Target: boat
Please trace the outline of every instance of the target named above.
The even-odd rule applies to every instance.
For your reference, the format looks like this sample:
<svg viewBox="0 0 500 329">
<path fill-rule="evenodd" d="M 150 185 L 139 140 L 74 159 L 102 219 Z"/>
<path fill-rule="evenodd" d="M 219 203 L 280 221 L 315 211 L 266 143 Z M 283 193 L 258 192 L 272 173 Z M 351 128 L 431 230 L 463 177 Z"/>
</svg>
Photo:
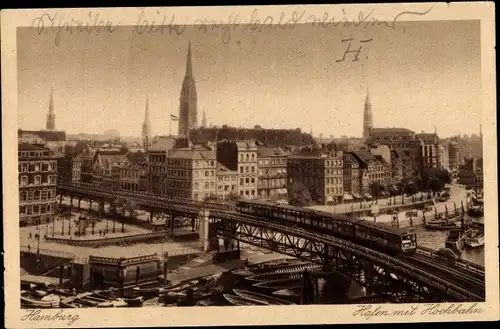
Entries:
<svg viewBox="0 0 500 329">
<path fill-rule="evenodd" d="M 240 268 L 242 269 L 238 269 L 231 271 L 231 274 L 241 277 L 245 277 L 253 275 L 254 273 L 249 270 L 248 268 Z"/>
<path fill-rule="evenodd" d="M 223 297 L 231 304 L 237 306 L 248 306 L 267 305 L 265 304 L 256 302 L 252 300 L 248 300 L 244 298 L 237 296 L 229 294 L 223 294 Z"/>
<path fill-rule="evenodd" d="M 144 301 L 144 298 L 141 296 L 134 298 L 123 298 L 123 299 L 127 304 L 129 306 L 142 306 Z"/>
<path fill-rule="evenodd" d="M 133 287 L 132 292 L 135 296 L 140 297 L 138 296 L 149 297 L 157 297 L 166 289 L 162 287 L 157 287 L 145 288 Z"/>
<path fill-rule="evenodd" d="M 447 220 L 434 220 L 430 221 L 427 221 L 423 226 L 427 229 L 438 230 L 447 230 L 454 229 L 458 228 L 456 224 Z"/>
<path fill-rule="evenodd" d="M 54 308 L 54 305 L 52 301 L 48 300 L 45 301 L 37 300 L 30 298 L 22 296 L 21 297 L 21 304 L 27 307 L 32 308 Z"/>
<path fill-rule="evenodd" d="M 484 207 L 482 206 L 474 206 L 470 208 L 469 208 L 467 212 L 468 215 L 472 217 L 479 217 L 484 216 Z"/>
<path fill-rule="evenodd" d="M 294 266 L 293 268 L 285 269 L 278 271 L 270 273 L 255 275 L 245 278 L 246 280 L 253 281 L 271 281 L 292 278 L 297 277 L 297 274 L 302 275 L 305 269 L 310 271 L 315 270 L 321 268 L 321 267 L 315 264 L 305 264 L 301 266 Z"/>
<path fill-rule="evenodd" d="M 162 289 L 162 291 L 163 293 L 168 292 L 177 292 L 185 290 L 193 287 L 199 283 L 199 280 L 195 279 L 197 280 L 193 280 L 186 282 L 180 282 L 167 287 Z"/>
<path fill-rule="evenodd" d="M 279 296 L 285 298 L 298 298 L 301 296 L 300 291 L 300 289 L 279 289 L 281 290 L 274 291 L 272 294 L 276 296 Z"/>
<path fill-rule="evenodd" d="M 234 293 L 240 297 L 257 302 L 264 302 L 270 305 L 290 305 L 294 303 L 292 303 L 287 301 L 257 293 L 249 291 L 237 289 L 233 289 Z"/>
<path fill-rule="evenodd" d="M 41 290 L 36 290 L 32 293 L 35 295 L 41 297 L 47 296 L 48 294 L 48 292 Z"/>
<path fill-rule="evenodd" d="M 457 229 L 449 231 L 448 236 L 445 243 L 445 248 L 448 248 L 456 252 L 461 252 L 463 249 L 465 245 L 465 239 L 470 235 L 473 230 L 470 230 L 464 231 L 460 229 Z"/>
<path fill-rule="evenodd" d="M 465 245 L 469 248 L 477 248 L 483 246 L 484 246 L 484 233 L 477 231 L 475 232 L 465 239 Z"/>
<path fill-rule="evenodd" d="M 201 300 L 196 303 L 197 306 L 213 306 L 217 304 L 213 301 L 209 299 L 204 299 L 206 300 Z"/>
<path fill-rule="evenodd" d="M 299 277 L 281 280 L 270 281 L 266 281 L 253 284 L 253 286 L 257 288 L 272 289 L 278 290 L 285 289 L 292 289 L 300 287 L 302 282 L 302 276 Z"/>
</svg>

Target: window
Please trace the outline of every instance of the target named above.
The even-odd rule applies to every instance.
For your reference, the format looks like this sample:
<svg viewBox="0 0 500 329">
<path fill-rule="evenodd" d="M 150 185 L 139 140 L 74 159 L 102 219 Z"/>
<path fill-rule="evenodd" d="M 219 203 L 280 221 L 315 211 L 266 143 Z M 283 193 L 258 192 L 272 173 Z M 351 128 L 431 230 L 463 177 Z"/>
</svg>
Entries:
<svg viewBox="0 0 500 329">
<path fill-rule="evenodd" d="M 34 191 L 34 200 L 40 200 L 41 196 L 41 195 L 40 191 Z"/>
<path fill-rule="evenodd" d="M 25 213 L 26 215 L 26 206 L 20 206 L 20 210 L 19 213 L 24 215 Z"/>
<path fill-rule="evenodd" d="M 214 186 L 214 182 L 210 182 L 210 188 L 214 188 L 215 184 Z"/>
<path fill-rule="evenodd" d="M 255 171 L 255 167 L 253 166 L 251 166 L 251 172 L 254 173 Z"/>
<path fill-rule="evenodd" d="M 245 181 L 246 184 L 250 183 L 249 182 L 249 178 L 246 178 Z"/>
<path fill-rule="evenodd" d="M 194 185 L 194 189 L 197 190 L 198 188 L 198 184 L 199 186 L 198 182 L 195 182 Z"/>
<path fill-rule="evenodd" d="M 205 171 L 205 177 L 208 177 L 209 175 L 209 171 Z"/>
<path fill-rule="evenodd" d="M 254 184 L 255 182 L 255 178 L 251 178 L 251 183 Z"/>
<path fill-rule="evenodd" d="M 247 165 L 245 168 L 245 172 L 248 173 L 249 173 L 249 168 Z"/>
<path fill-rule="evenodd" d="M 34 184 L 36 185 L 40 185 L 41 183 L 41 177 L 37 175 L 38 176 L 35 176 L 34 180 Z"/>
<path fill-rule="evenodd" d="M 244 185 L 244 179 L 242 178 L 240 178 L 240 185 Z"/>
<path fill-rule="evenodd" d="M 22 186 L 26 186 L 28 183 L 28 178 L 26 176 L 22 176 L 21 178 L 21 182 L 20 185 Z"/>
<path fill-rule="evenodd" d="M 35 171 L 40 171 L 40 164 L 36 163 L 35 166 Z"/>
<path fill-rule="evenodd" d="M 26 201 L 27 199 L 27 193 L 24 191 L 20 193 L 20 201 Z"/>
<path fill-rule="evenodd" d="M 252 153 L 251 156 L 251 160 L 254 161 L 255 159 L 255 154 Z"/>
<path fill-rule="evenodd" d="M 243 166 L 240 166 L 240 173 L 244 173 L 244 170 Z"/>
<path fill-rule="evenodd" d="M 209 182 L 205 182 L 205 188 L 209 188 Z"/>
<path fill-rule="evenodd" d="M 39 205 L 34 205 L 33 208 L 33 214 L 38 214 L 40 212 L 40 208 Z"/>
<path fill-rule="evenodd" d="M 243 154 L 240 154 L 240 161 L 244 161 L 244 158 Z"/>
<path fill-rule="evenodd" d="M 249 154 L 246 154 L 245 159 L 246 157 L 246 161 L 249 161 Z"/>
</svg>

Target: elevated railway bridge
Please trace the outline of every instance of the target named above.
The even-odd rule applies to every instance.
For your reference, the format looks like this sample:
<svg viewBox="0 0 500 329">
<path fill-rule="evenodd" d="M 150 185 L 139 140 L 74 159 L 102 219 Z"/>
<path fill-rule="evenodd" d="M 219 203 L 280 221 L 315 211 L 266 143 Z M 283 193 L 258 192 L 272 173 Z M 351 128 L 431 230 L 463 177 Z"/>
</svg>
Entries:
<svg viewBox="0 0 500 329">
<path fill-rule="evenodd" d="M 73 185 L 71 186 L 58 186 L 57 191 L 59 195 L 82 200 L 97 201 L 104 210 L 104 203 L 112 204 L 117 197 L 130 198 L 139 208 L 152 213 L 164 213 L 173 217 L 181 216 L 199 220 L 200 238 L 204 243 L 206 249 L 219 247 L 217 237 L 224 238 L 226 243 L 231 240 L 239 241 L 320 264 L 326 269 L 330 268 L 360 283 L 370 291 L 385 294 L 396 300 L 403 302 L 428 301 L 485 301 L 485 276 L 484 267 L 464 260 L 445 262 L 431 249 L 419 247 L 414 255 L 391 254 L 371 249 L 352 241 L 309 230 L 287 223 L 271 221 L 267 218 L 253 216 L 236 212 L 233 204 L 227 203 L 205 202 L 165 197 L 143 192 L 107 191 L 86 185 Z"/>
</svg>

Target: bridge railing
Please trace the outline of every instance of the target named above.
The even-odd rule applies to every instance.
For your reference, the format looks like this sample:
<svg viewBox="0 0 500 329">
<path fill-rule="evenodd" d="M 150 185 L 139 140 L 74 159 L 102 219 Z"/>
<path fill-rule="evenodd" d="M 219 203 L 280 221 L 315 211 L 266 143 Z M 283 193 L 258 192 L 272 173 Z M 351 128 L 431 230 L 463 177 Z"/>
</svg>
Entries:
<svg viewBox="0 0 500 329">
<path fill-rule="evenodd" d="M 91 184 L 85 184 L 77 183 L 71 185 L 61 184 L 57 186 L 61 189 L 66 189 L 76 191 L 80 190 L 81 194 L 87 194 L 90 192 L 99 196 L 114 198 L 117 196 L 124 196 L 132 198 L 145 198 L 149 200 L 161 201 L 171 203 L 175 203 L 188 204 L 202 208 L 217 209 L 223 209 L 232 210 L 235 206 L 234 202 L 225 202 L 221 201 L 217 202 L 207 201 L 199 201 L 182 198 L 178 198 L 158 195 L 149 192 L 141 191 L 108 190 L 101 189 Z"/>
<path fill-rule="evenodd" d="M 458 259 L 454 262 L 456 266 L 467 270 L 475 273 L 484 275 L 484 266 L 462 259 Z M 419 246 L 416 252 L 433 258 L 438 259 L 439 257 L 436 251 L 432 249 L 420 246 Z"/>
</svg>

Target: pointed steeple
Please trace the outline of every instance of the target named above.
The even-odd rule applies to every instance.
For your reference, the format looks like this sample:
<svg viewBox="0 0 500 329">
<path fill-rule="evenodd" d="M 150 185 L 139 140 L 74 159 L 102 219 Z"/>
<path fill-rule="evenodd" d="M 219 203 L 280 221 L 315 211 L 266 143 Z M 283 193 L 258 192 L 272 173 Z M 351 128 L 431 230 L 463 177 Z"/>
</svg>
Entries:
<svg viewBox="0 0 500 329">
<path fill-rule="evenodd" d="M 197 115 L 197 95 L 192 65 L 191 42 L 189 42 L 187 55 L 186 70 L 182 85 L 180 98 L 179 119 L 178 134 L 181 136 L 188 136 L 190 130 L 196 128 L 198 124 Z"/>
<path fill-rule="evenodd" d="M 370 134 L 370 132 L 373 127 L 372 107 L 371 102 L 369 88 L 367 87 L 366 97 L 365 98 L 363 122 L 363 138 L 368 138 Z"/>
<path fill-rule="evenodd" d="M 191 43 L 189 40 L 188 49 L 186 67 L 186 71 L 185 78 L 189 77 L 191 78 L 193 77 L 192 66 L 191 49 Z"/>
<path fill-rule="evenodd" d="M 203 111 L 203 114 L 201 126 L 203 127 L 207 127 L 207 122 L 205 108 Z"/>
<path fill-rule="evenodd" d="M 55 130 L 55 118 L 54 105 L 53 92 L 53 88 L 51 88 L 51 91 L 49 105 L 49 111 L 47 115 L 46 125 L 46 129 L 49 130 Z"/>
<path fill-rule="evenodd" d="M 151 124 L 149 114 L 149 97 L 150 96 L 146 95 L 146 105 L 145 110 L 144 121 L 142 125 L 142 137 L 145 142 L 147 141 L 147 140 L 151 135 Z"/>
</svg>

